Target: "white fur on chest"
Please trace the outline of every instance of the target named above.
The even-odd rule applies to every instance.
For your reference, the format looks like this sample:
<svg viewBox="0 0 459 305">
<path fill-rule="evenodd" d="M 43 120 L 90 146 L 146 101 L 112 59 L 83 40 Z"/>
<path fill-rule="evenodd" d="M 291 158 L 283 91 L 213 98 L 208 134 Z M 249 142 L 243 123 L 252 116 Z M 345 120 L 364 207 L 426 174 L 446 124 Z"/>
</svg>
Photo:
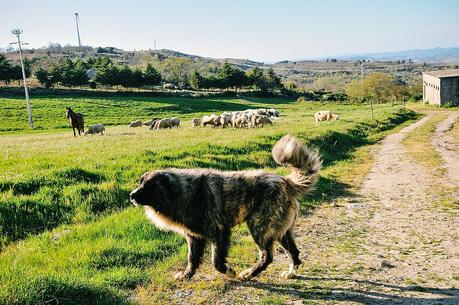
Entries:
<svg viewBox="0 0 459 305">
<path fill-rule="evenodd" d="M 160 229 L 168 231 L 173 231 L 180 234 L 184 236 L 190 235 L 196 237 L 202 237 L 201 235 L 191 231 L 186 227 L 182 224 L 173 221 L 169 218 L 159 213 L 149 206 L 144 206 L 145 212 L 148 219 Z"/>
</svg>

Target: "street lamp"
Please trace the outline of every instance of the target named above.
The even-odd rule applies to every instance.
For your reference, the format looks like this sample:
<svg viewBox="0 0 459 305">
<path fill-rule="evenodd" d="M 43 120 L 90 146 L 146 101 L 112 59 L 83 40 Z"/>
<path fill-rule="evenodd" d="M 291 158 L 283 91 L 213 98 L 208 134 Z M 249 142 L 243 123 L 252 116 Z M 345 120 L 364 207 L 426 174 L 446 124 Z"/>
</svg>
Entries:
<svg viewBox="0 0 459 305">
<path fill-rule="evenodd" d="M 26 79 L 26 75 L 23 61 L 22 56 L 22 52 L 20 36 L 23 32 L 23 31 L 19 29 L 15 29 L 10 32 L 14 35 L 17 36 L 17 42 L 12 43 L 10 44 L 15 44 L 17 43 L 19 48 L 19 53 L 22 72 L 23 80 L 24 87 L 27 105 L 28 119 L 29 125 L 32 130 L 34 127 L 29 96 Z"/>
</svg>

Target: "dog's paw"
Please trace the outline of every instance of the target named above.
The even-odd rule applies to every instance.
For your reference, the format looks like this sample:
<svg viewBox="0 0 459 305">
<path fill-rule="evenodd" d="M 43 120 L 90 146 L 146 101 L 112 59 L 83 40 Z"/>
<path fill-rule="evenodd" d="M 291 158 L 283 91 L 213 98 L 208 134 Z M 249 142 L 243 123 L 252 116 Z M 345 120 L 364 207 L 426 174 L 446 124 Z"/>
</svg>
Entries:
<svg viewBox="0 0 459 305">
<path fill-rule="evenodd" d="M 296 272 L 289 270 L 290 271 L 285 271 L 280 274 L 281 277 L 287 279 L 291 279 L 295 277 L 296 276 Z"/>
<path fill-rule="evenodd" d="M 190 278 L 185 272 L 181 271 L 179 272 L 178 272 L 174 275 L 174 279 L 178 281 L 185 280 Z"/>
<path fill-rule="evenodd" d="M 239 273 L 238 278 L 243 281 L 248 280 L 252 278 L 252 269 L 250 268 L 248 269 L 247 269 Z"/>
<path fill-rule="evenodd" d="M 230 278 L 234 278 L 236 277 L 236 273 L 233 269 L 229 268 L 228 268 L 225 274 L 226 276 Z"/>
</svg>

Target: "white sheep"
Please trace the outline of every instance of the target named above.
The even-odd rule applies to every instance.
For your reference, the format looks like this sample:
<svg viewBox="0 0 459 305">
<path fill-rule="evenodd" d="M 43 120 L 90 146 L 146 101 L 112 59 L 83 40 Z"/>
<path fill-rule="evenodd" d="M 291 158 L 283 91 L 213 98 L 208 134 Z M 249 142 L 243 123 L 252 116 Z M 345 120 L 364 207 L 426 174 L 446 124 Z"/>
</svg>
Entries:
<svg viewBox="0 0 459 305">
<path fill-rule="evenodd" d="M 268 116 L 258 116 L 255 121 L 254 126 L 258 127 L 259 126 L 270 125 L 272 126 L 273 124 L 271 120 Z"/>
<path fill-rule="evenodd" d="M 237 117 L 236 122 L 236 126 L 240 128 L 245 127 L 243 126 L 248 126 L 249 124 L 249 119 L 247 115 L 239 115 L 241 116 Z"/>
<path fill-rule="evenodd" d="M 330 111 L 328 110 L 326 111 L 322 111 L 316 112 L 314 116 L 315 118 L 316 125 L 319 125 L 319 122 L 326 121 L 331 121 L 332 119 L 337 120 L 341 119 L 340 118 L 340 115 L 334 114 Z"/>
<path fill-rule="evenodd" d="M 100 133 L 100 135 L 104 135 L 103 134 L 105 130 L 105 127 L 101 124 L 94 124 L 96 125 L 89 126 L 87 130 L 86 130 L 84 134 L 85 136 L 89 134 L 96 134 Z"/>
<path fill-rule="evenodd" d="M 221 115 L 219 120 L 220 124 L 222 127 L 223 128 L 227 127 L 230 123 L 230 119 L 225 115 Z"/>
</svg>

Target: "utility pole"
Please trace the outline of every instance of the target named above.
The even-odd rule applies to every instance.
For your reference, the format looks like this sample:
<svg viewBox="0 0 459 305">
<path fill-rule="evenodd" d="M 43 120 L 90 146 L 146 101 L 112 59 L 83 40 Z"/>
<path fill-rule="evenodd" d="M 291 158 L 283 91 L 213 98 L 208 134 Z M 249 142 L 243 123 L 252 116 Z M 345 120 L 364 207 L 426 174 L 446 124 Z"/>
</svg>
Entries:
<svg viewBox="0 0 459 305">
<path fill-rule="evenodd" d="M 360 78 L 361 85 L 362 101 L 363 99 L 363 82 L 364 66 L 364 62 L 362 59 L 361 63 L 361 67 Z M 370 100 L 371 114 L 372 120 L 374 120 L 374 116 L 373 101 L 371 97 L 370 96 Z"/>
<path fill-rule="evenodd" d="M 17 42 L 11 43 L 12 44 L 18 44 L 19 50 L 20 60 L 22 72 L 23 80 L 24 87 L 27 105 L 28 120 L 30 128 L 33 129 L 34 127 L 29 96 L 27 84 L 26 79 L 26 75 L 23 61 L 22 56 L 22 52 L 20 36 L 23 32 L 23 31 L 19 29 L 15 29 L 11 31 L 12 34 L 17 36 Z"/>
<path fill-rule="evenodd" d="M 80 38 L 79 25 L 79 17 L 78 13 L 75 13 L 75 18 L 77 31 L 78 39 L 78 43 L 79 47 L 81 47 L 81 45 L 82 47 Z"/>
<path fill-rule="evenodd" d="M 156 52 L 157 47 L 156 49 L 156 39 L 154 39 L 154 49 Z"/>
</svg>

